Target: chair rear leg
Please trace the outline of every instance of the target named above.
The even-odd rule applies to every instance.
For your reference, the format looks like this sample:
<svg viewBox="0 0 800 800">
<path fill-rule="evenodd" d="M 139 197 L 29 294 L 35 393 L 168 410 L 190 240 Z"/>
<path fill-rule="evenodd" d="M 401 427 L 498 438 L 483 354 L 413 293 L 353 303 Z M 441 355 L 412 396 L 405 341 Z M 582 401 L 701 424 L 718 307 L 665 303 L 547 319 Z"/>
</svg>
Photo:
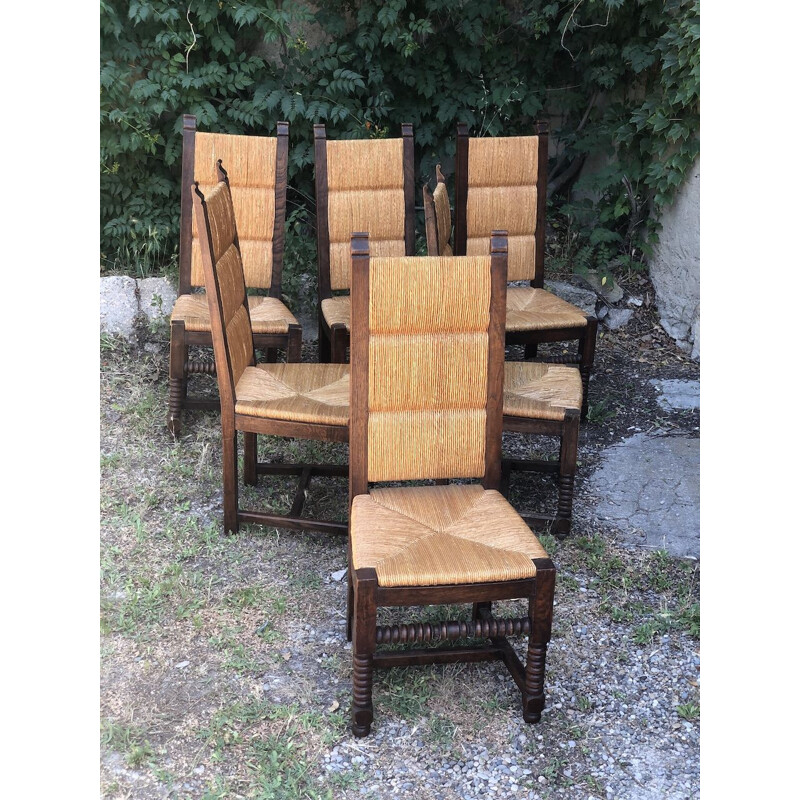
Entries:
<svg viewBox="0 0 800 800">
<path fill-rule="evenodd" d="M 246 485 L 254 486 L 257 485 L 257 434 L 249 432 L 243 433 L 244 447 L 244 456 L 243 463 L 244 471 L 243 480 Z"/>
<path fill-rule="evenodd" d="M 580 359 L 579 368 L 582 380 L 583 398 L 581 413 L 581 420 L 585 422 L 588 412 L 588 396 L 589 382 L 594 360 L 597 332 L 597 319 L 592 316 L 587 317 L 587 323 L 583 335 L 579 341 L 579 355 Z"/>
<path fill-rule="evenodd" d="M 529 603 L 530 629 L 525 670 L 525 687 L 523 693 L 523 717 L 526 723 L 540 722 L 542 711 L 545 705 L 544 684 L 547 643 L 550 641 L 555 580 L 555 568 L 551 559 L 534 559 L 537 569 L 535 583 L 534 594 Z"/>
<path fill-rule="evenodd" d="M 223 494 L 224 532 L 238 533 L 238 476 L 236 430 L 229 432 L 223 431 L 222 441 L 223 449 Z"/>
<path fill-rule="evenodd" d="M 538 353 L 538 342 L 525 343 L 524 356 L 526 360 L 531 360 L 536 358 Z"/>
<path fill-rule="evenodd" d="M 286 357 L 287 363 L 297 363 L 301 361 L 302 357 L 302 330 L 300 326 L 290 326 L 289 330 Z"/>
<path fill-rule="evenodd" d="M 568 409 L 565 414 L 561 439 L 559 464 L 557 512 L 553 528 L 555 535 L 562 537 L 570 533 L 571 525 L 575 474 L 576 470 L 579 427 L 579 412 L 574 409 Z"/>
<path fill-rule="evenodd" d="M 181 431 L 181 416 L 183 404 L 186 393 L 186 376 L 185 367 L 188 356 L 188 349 L 185 342 L 185 325 L 183 321 L 172 321 L 170 328 L 169 398 L 168 403 L 167 428 L 176 439 L 180 437 Z"/>
<path fill-rule="evenodd" d="M 331 341 L 330 336 L 326 327 L 322 320 L 320 311 L 320 316 L 318 332 L 318 357 L 319 363 L 331 363 Z"/>
<path fill-rule="evenodd" d="M 376 649 L 376 599 L 377 577 L 374 569 L 359 569 L 354 572 L 355 584 L 354 588 L 355 612 L 353 639 L 353 695 L 351 715 L 351 728 L 354 735 L 360 738 L 369 735 L 373 717 L 372 694 L 373 672 L 373 656 Z"/>
</svg>

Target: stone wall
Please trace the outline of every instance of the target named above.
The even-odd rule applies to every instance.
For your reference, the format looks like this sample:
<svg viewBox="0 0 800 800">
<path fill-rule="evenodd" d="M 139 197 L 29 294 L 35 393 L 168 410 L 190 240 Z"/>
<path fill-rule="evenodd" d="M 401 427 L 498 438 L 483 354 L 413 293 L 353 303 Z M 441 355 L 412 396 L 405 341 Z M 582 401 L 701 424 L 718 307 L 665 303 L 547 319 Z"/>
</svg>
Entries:
<svg viewBox="0 0 800 800">
<path fill-rule="evenodd" d="M 659 311 L 662 325 L 669 335 L 673 337 L 681 347 L 691 352 L 693 358 L 699 358 L 700 342 L 700 161 L 699 156 L 679 190 L 674 203 L 663 212 L 660 219 L 662 226 L 659 236 L 659 241 L 649 261 L 650 274 L 656 293 L 656 305 Z"/>
</svg>

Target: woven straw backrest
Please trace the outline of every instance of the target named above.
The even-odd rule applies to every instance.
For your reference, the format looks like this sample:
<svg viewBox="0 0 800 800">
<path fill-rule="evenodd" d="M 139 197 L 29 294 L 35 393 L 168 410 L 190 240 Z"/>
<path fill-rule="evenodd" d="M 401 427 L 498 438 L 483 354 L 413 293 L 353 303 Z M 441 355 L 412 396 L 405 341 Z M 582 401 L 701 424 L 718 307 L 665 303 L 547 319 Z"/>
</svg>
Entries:
<svg viewBox="0 0 800 800">
<path fill-rule="evenodd" d="M 490 413 L 500 419 L 501 405 L 497 405 L 497 393 L 502 390 L 502 326 L 505 297 L 505 259 L 499 262 L 496 256 L 369 258 L 366 267 L 353 258 L 354 280 L 368 285 L 353 291 L 353 317 L 351 347 L 351 421 L 366 412 L 366 480 L 383 481 L 448 478 L 483 478 L 487 468 L 487 439 L 496 437 L 487 427 Z M 359 448 L 359 431 L 351 424 L 351 447 Z M 366 386 L 362 387 L 365 409 L 360 408 L 359 388 L 366 371 Z M 496 446 L 499 453 L 499 427 Z"/>
<path fill-rule="evenodd" d="M 543 269 L 543 242 L 537 242 L 537 237 L 544 236 L 544 215 L 538 205 L 540 194 L 543 200 L 547 189 L 541 184 L 546 163 L 540 164 L 541 145 L 547 140 L 537 135 L 487 138 L 470 138 L 468 144 L 466 211 L 466 255 L 489 253 L 489 240 L 493 229 L 502 228 L 508 230 L 508 277 L 509 281 L 524 280 L 535 280 Z"/>
<path fill-rule="evenodd" d="M 388 139 L 326 141 L 327 170 L 327 219 L 330 289 L 334 291 L 350 289 L 350 239 L 354 231 L 368 231 L 373 254 L 383 256 L 402 256 L 406 254 L 406 177 L 404 169 L 404 138 Z"/>
<path fill-rule="evenodd" d="M 217 184 L 216 163 L 221 159 L 231 175 L 230 186 L 236 213 L 246 283 L 249 287 L 269 289 L 273 286 L 273 262 L 275 258 L 282 260 L 283 249 L 286 183 L 285 166 L 279 170 L 278 149 L 279 137 L 269 137 L 199 132 L 190 129 L 184 140 L 184 147 L 192 150 L 190 174 L 183 179 L 198 182 L 203 193 L 209 191 Z M 198 220 L 193 213 L 191 231 L 191 250 L 190 285 L 200 287 L 205 285 L 198 235 Z M 276 232 L 276 204 L 279 212 Z M 275 248 L 277 239 L 281 244 Z"/>
<path fill-rule="evenodd" d="M 221 180 L 202 198 L 196 194 L 195 207 L 199 222 L 199 242 L 211 317 L 212 337 L 221 399 L 224 409 L 226 402 L 235 403 L 235 386 L 247 366 L 254 365 L 253 337 L 247 301 L 243 266 L 237 234 L 237 226 L 231 190 L 225 180 Z"/>
</svg>

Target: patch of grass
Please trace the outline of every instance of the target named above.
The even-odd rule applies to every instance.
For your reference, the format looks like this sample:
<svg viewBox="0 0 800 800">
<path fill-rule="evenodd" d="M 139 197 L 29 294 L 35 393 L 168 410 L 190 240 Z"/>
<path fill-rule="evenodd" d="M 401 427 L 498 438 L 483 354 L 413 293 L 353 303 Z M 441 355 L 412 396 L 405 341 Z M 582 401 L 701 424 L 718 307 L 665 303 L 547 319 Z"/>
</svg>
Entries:
<svg viewBox="0 0 800 800">
<path fill-rule="evenodd" d="M 323 581 L 322 577 L 316 572 L 312 570 L 305 570 L 290 577 L 289 584 L 293 589 L 308 590 L 315 590 L 321 588 Z"/>
<path fill-rule="evenodd" d="M 101 743 L 110 749 L 124 754 L 126 762 L 130 767 L 137 768 L 150 761 L 154 754 L 153 748 L 145 737 L 144 731 L 137 727 L 115 722 L 110 719 L 104 719 L 101 723 Z"/>
<path fill-rule="evenodd" d="M 222 668 L 241 673 L 255 673 L 263 670 L 265 666 L 265 658 L 262 654 L 253 652 L 241 639 L 250 638 L 247 632 L 241 627 L 224 627 L 217 636 L 210 637 L 209 644 L 221 652 L 223 657 Z"/>
<path fill-rule="evenodd" d="M 432 674 L 428 671 L 424 671 L 412 668 L 394 668 L 387 670 L 384 674 L 382 683 L 376 686 L 375 696 L 379 703 L 383 704 L 387 710 L 406 721 L 420 717 L 432 695 L 432 690 L 430 685 Z"/>
<path fill-rule="evenodd" d="M 589 711 L 592 707 L 592 702 L 587 696 L 580 694 L 576 694 L 576 702 L 578 709 L 584 712 Z"/>
<path fill-rule="evenodd" d="M 105 601 L 101 602 L 101 632 L 106 633 L 114 632 L 128 634 L 141 631 L 142 627 L 162 623 L 172 614 L 179 619 L 188 617 L 206 604 L 205 593 L 206 586 L 200 573 L 184 573 L 180 564 L 173 563 L 155 574 L 137 573 L 128 577 L 122 590 L 122 598 L 119 602 Z"/>
<path fill-rule="evenodd" d="M 440 750 L 448 750 L 452 747 L 458 728 L 456 724 L 448 718 L 437 714 L 433 714 L 429 717 L 428 724 L 428 741 Z"/>
<path fill-rule="evenodd" d="M 676 709 L 677 713 L 681 718 L 689 721 L 698 719 L 700 715 L 700 707 L 693 703 L 685 703 L 687 704 L 678 705 Z"/>
<path fill-rule="evenodd" d="M 355 789 L 363 785 L 366 778 L 366 773 L 358 764 L 345 771 L 330 773 L 326 778 L 326 782 L 336 789 L 344 790 Z"/>
<path fill-rule="evenodd" d="M 617 410 L 611 407 L 608 399 L 604 398 L 594 403 L 590 403 L 587 412 L 587 422 L 591 424 L 602 425 L 607 423 L 617 415 Z"/>
</svg>

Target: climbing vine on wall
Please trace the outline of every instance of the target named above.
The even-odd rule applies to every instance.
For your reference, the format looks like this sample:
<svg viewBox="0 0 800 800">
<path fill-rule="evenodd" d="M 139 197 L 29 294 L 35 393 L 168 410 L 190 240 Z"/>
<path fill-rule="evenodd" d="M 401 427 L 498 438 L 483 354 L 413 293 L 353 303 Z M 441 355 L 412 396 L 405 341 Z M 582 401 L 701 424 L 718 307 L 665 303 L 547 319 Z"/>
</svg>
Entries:
<svg viewBox="0 0 800 800">
<path fill-rule="evenodd" d="M 554 2 L 479 0 L 321 0 L 312 6 L 293 0 L 254 3 L 199 0 L 181 3 L 102 0 L 101 5 L 101 251 L 104 265 L 131 271 L 163 270 L 177 250 L 181 114 L 196 113 L 200 130 L 271 134 L 278 118 L 290 121 L 290 209 L 295 223 L 313 224 L 312 123 L 325 122 L 332 138 L 398 135 L 400 121 L 414 123 L 419 182 L 430 178 L 437 162 L 452 176 L 456 121 L 467 122 L 476 136 L 528 133 L 535 118 L 550 117 L 554 150 L 549 168 L 550 220 L 563 239 L 557 257 L 570 268 L 611 271 L 641 267 L 657 229 L 654 212 L 672 199 L 699 150 L 699 3 L 692 0 L 574 0 Z M 287 269 L 314 270 L 307 258 Z"/>
</svg>

